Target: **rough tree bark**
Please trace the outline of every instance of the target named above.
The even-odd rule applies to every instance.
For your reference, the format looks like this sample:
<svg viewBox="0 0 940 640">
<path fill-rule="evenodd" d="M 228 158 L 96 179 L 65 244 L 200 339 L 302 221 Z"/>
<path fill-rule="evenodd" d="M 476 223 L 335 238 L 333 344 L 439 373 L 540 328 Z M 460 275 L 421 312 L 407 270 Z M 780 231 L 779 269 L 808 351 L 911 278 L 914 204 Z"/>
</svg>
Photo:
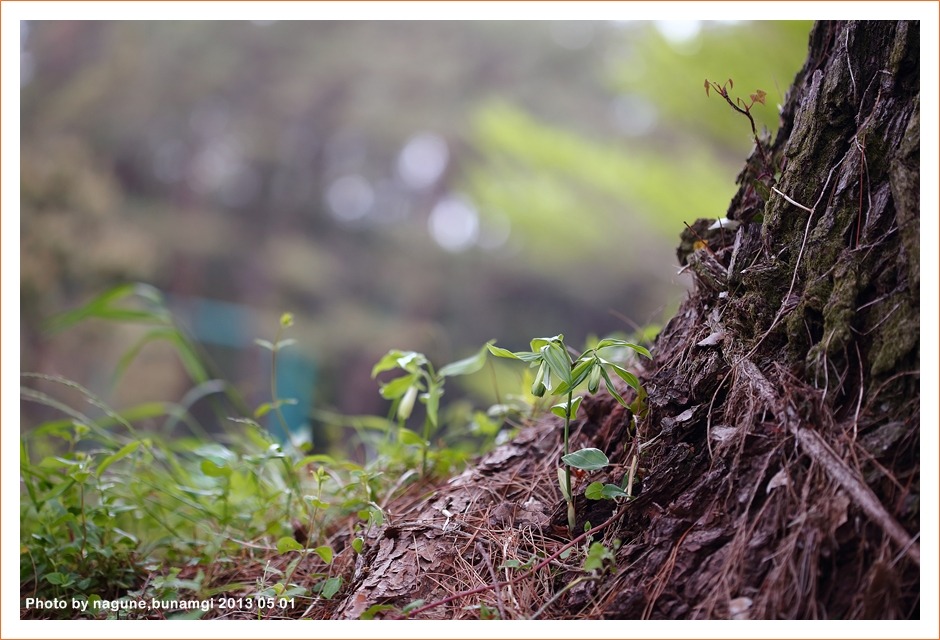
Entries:
<svg viewBox="0 0 940 640">
<path fill-rule="evenodd" d="M 613 572 L 565 588 L 584 572 L 560 559 L 510 585 L 502 562 L 560 550 L 565 540 L 553 526 L 553 511 L 559 500 L 553 477 L 560 449 L 560 431 L 552 421 L 533 427 L 427 497 L 414 495 L 389 506 L 391 522 L 369 534 L 366 554 L 349 560 L 346 598 L 333 615 L 354 619 L 374 604 L 448 601 L 416 611 L 416 617 L 478 617 L 480 603 L 509 618 L 515 610 L 559 618 L 917 618 L 919 614 L 919 28 L 917 22 L 820 22 L 812 30 L 807 61 L 790 90 L 775 141 L 764 140 L 747 161 L 727 215 L 742 224 L 709 237 L 706 247 L 681 256 L 695 275 L 696 287 L 657 339 L 652 363 L 643 376 L 649 395 L 649 412 L 639 421 L 638 438 L 647 443 L 642 459 L 643 491 L 635 501 L 619 506 L 607 501 L 580 505 L 594 526 L 615 517 L 594 539 L 621 540 Z M 606 451 L 621 478 L 632 438 L 629 413 L 604 395 L 586 402 L 572 435 L 575 447 L 594 446 Z"/>
</svg>

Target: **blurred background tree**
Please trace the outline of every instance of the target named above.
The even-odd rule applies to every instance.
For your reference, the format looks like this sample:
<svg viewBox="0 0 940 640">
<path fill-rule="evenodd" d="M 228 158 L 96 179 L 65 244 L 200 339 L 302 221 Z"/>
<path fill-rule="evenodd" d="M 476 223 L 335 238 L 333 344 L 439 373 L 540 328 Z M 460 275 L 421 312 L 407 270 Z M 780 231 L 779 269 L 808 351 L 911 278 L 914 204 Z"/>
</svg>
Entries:
<svg viewBox="0 0 940 640">
<path fill-rule="evenodd" d="M 172 308 L 210 356 L 219 374 L 233 382 L 254 404 L 268 399 L 268 357 L 252 340 L 272 337 L 282 310 L 295 313 L 297 346 L 281 363 L 281 394 L 301 400 L 289 421 L 301 429 L 320 408 L 355 414 L 385 412 L 370 366 L 389 348 L 418 349 L 439 364 L 463 357 L 490 338 L 522 349 L 531 337 L 565 332 L 569 344 L 580 346 L 589 336 L 634 331 L 662 320 L 676 305 L 686 283 L 677 273 L 674 249 L 684 222 L 723 215 L 751 142 L 750 127 L 721 101 L 704 97 L 703 80 L 732 78 L 743 97 L 758 88 L 767 91 L 767 107 L 754 109 L 759 125 L 776 128 L 776 109 L 805 55 L 810 22 L 40 22 L 23 23 L 21 59 L 21 336 L 22 370 L 64 374 L 87 385 L 119 406 L 155 399 L 178 400 L 192 384 L 171 350 L 149 345 L 113 389 L 109 382 L 115 363 L 141 330 L 91 323 L 58 335 L 43 331 L 45 320 L 120 282 L 142 280 L 167 292 Z M 492 382 L 469 379 L 466 391 L 481 404 L 494 400 Z M 24 427 L 35 419 L 24 404 Z"/>
</svg>

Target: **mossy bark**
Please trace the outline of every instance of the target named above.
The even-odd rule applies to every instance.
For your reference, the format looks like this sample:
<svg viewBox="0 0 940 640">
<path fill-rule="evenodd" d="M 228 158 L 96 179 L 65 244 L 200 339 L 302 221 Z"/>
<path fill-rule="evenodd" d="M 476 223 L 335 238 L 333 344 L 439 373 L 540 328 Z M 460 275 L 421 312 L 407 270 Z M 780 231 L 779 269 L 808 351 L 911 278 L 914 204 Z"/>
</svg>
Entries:
<svg viewBox="0 0 940 640">
<path fill-rule="evenodd" d="M 795 81 L 782 114 L 782 127 L 770 150 L 772 167 L 754 154 L 742 174 L 727 217 L 748 221 L 725 246 L 712 247 L 719 261 L 729 265 L 728 286 L 721 291 L 694 269 L 699 286 L 659 337 L 649 389 L 651 409 L 647 435 L 665 434 L 664 447 L 690 443 L 697 450 L 696 483 L 673 496 L 658 516 L 629 522 L 656 529 L 665 517 L 682 522 L 666 535 L 639 534 L 624 598 L 604 614 L 631 617 L 883 618 L 919 616 L 919 453 L 919 24 L 912 22 L 821 22 L 812 31 L 808 60 Z M 779 177 L 767 202 L 759 202 L 751 187 L 757 168 Z M 718 330 L 722 336 L 720 348 L 695 345 Z M 672 418 L 691 409 L 696 417 L 677 428 Z"/>
</svg>

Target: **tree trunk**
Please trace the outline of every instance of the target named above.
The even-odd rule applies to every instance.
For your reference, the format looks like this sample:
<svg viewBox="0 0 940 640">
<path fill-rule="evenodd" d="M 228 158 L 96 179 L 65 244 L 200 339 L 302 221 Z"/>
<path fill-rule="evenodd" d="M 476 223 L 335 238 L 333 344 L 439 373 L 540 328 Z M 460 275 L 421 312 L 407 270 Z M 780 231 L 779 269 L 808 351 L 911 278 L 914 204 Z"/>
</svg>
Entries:
<svg viewBox="0 0 940 640">
<path fill-rule="evenodd" d="M 773 144 L 764 139 L 748 160 L 726 217 L 741 224 L 706 233 L 706 225 L 694 225 L 698 248 L 680 254 L 696 278 L 696 288 L 656 340 L 653 362 L 644 377 L 650 410 L 639 422 L 639 441 L 647 443 L 640 465 L 644 491 L 622 507 L 608 500 L 579 505 L 593 525 L 609 524 L 593 536 L 613 549 L 621 541 L 612 572 L 581 579 L 580 560 L 556 558 L 546 567 L 507 584 L 523 570 L 506 568 L 506 561 L 550 556 L 566 542 L 551 525 L 559 497 L 553 481 L 560 448 L 560 430 L 554 422 L 527 430 L 426 500 L 392 504 L 390 525 L 372 532 L 337 617 L 357 617 L 374 604 L 440 603 L 415 610 L 415 617 L 480 617 L 481 606 L 508 618 L 520 611 L 558 618 L 919 618 L 919 94 L 919 24 L 915 22 L 821 22 L 812 31 L 807 62 L 797 76 L 781 115 L 782 125 Z M 602 448 L 621 470 L 628 462 L 631 415 L 607 395 L 584 400 L 584 417 L 573 426 L 573 445 Z"/>
</svg>

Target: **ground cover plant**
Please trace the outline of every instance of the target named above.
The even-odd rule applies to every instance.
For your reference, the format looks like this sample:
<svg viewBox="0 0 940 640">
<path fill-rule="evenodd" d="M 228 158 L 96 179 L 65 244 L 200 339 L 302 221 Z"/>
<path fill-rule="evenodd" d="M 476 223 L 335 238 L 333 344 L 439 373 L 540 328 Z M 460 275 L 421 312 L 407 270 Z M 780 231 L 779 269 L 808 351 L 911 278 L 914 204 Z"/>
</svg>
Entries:
<svg viewBox="0 0 940 640">
<path fill-rule="evenodd" d="M 22 522 L 21 591 L 26 617 L 109 618 L 234 616 L 253 608 L 257 618 L 298 617 L 324 611 L 343 588 L 349 561 L 365 553 L 365 531 L 385 524 L 387 504 L 400 494 L 449 474 L 463 462 L 490 449 L 508 410 L 507 405 L 473 413 L 476 450 L 451 449 L 439 436 L 445 379 L 479 372 L 491 354 L 542 364 L 531 396 L 534 401 L 550 390 L 568 399 L 551 410 L 565 418 L 565 435 L 582 399 L 572 395 L 579 386 L 596 393 L 602 376 L 607 389 L 626 406 L 607 370 L 640 391 L 637 377 L 609 358 L 628 348 L 649 357 L 646 347 L 619 339 L 604 339 L 572 361 L 560 336 L 532 341 L 534 352 L 515 354 L 487 343 L 471 356 L 436 369 L 423 353 L 392 349 L 373 366 L 373 378 L 394 370 L 403 374 L 379 383 L 382 397 L 392 402 L 389 417 L 333 417 L 373 447 L 373 458 L 360 462 L 310 452 L 310 445 L 279 441 L 262 422 L 272 415 L 288 433 L 281 410 L 294 399 L 278 397 L 277 362 L 279 354 L 293 346 L 291 314 L 282 314 L 273 339 L 255 341 L 272 359 L 270 398 L 245 414 L 237 390 L 211 377 L 198 349 L 169 314 L 159 291 L 146 285 L 121 285 L 54 319 L 49 326 L 58 331 L 89 321 L 144 324 L 148 331 L 116 364 L 117 379 L 150 341 L 171 343 L 193 380 L 193 388 L 180 403 L 152 402 L 118 412 L 78 382 L 52 375 L 23 373 L 23 401 L 39 404 L 58 416 L 24 432 L 21 438 Z M 570 468 L 593 471 L 608 466 L 601 451 L 587 448 L 561 458 L 569 475 L 560 488 L 572 510 Z M 215 416 L 219 425 L 201 425 L 189 411 L 196 402 L 217 396 L 225 400 Z M 599 569 L 605 557 L 598 545 L 585 547 L 587 571 Z M 405 427 L 418 400 L 425 408 L 420 430 Z M 629 495 L 617 485 L 609 485 L 592 498 L 619 498 Z M 67 603 L 61 609 L 41 603 Z M 380 609 L 362 613 L 372 618 Z"/>
</svg>

